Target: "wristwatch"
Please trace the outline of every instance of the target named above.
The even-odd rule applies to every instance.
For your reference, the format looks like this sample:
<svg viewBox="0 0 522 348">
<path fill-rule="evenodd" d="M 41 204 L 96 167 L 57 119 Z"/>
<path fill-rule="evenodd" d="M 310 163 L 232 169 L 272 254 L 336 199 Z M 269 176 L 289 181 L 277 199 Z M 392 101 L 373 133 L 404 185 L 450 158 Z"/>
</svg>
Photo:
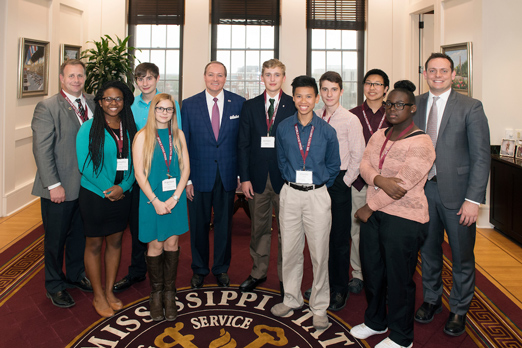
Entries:
<svg viewBox="0 0 522 348">
<path fill-rule="evenodd" d="M 178 196 L 174 194 L 172 197 L 176 202 L 179 202 L 179 197 Z"/>
</svg>

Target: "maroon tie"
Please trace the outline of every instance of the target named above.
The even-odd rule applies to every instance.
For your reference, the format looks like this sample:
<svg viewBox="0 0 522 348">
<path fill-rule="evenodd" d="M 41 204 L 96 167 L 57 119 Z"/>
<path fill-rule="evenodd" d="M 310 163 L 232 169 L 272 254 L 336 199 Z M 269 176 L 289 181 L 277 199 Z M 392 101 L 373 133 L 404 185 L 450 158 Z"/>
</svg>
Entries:
<svg viewBox="0 0 522 348">
<path fill-rule="evenodd" d="M 218 98 L 213 98 L 214 103 L 212 111 L 212 115 L 211 119 L 212 127 L 215 137 L 216 140 L 218 140 L 219 130 L 219 109 L 217 104 Z"/>
</svg>

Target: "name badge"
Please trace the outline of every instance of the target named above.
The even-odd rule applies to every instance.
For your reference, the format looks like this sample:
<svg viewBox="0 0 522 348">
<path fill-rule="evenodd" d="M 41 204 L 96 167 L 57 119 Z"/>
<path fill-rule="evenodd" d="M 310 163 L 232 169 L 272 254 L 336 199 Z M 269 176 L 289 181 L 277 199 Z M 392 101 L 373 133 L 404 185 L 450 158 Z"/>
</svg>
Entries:
<svg viewBox="0 0 522 348">
<path fill-rule="evenodd" d="M 117 159 L 117 171 L 127 171 L 128 169 L 128 159 L 126 158 L 122 158 L 124 159 Z"/>
<path fill-rule="evenodd" d="M 267 137 L 261 137 L 261 148 L 275 148 L 275 137 L 265 136 Z"/>
<path fill-rule="evenodd" d="M 305 171 L 297 170 L 296 173 L 296 183 L 301 184 L 313 184 L 313 172 L 311 171 Z"/>
<path fill-rule="evenodd" d="M 169 178 L 171 179 L 166 179 L 162 181 L 162 186 L 163 192 L 175 190 L 176 188 L 176 178 Z"/>
</svg>

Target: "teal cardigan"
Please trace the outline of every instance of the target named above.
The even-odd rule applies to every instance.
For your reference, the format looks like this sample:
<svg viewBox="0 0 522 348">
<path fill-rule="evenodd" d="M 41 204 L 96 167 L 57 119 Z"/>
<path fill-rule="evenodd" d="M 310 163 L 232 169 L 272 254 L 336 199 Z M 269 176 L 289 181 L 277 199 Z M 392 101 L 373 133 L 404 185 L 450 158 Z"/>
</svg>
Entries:
<svg viewBox="0 0 522 348">
<path fill-rule="evenodd" d="M 92 162 L 89 155 L 89 136 L 93 120 L 94 119 L 90 119 L 82 125 L 77 135 L 76 146 L 79 171 L 82 175 L 81 180 L 81 186 L 98 195 L 103 198 L 105 197 L 103 192 L 113 186 L 116 175 L 117 161 L 117 147 L 113 137 L 106 129 L 105 131 L 104 154 L 103 161 L 99 175 L 95 175 Z M 128 169 L 124 173 L 124 177 L 122 181 L 119 185 L 125 192 L 131 190 L 135 179 L 133 168 L 131 161 L 131 145 L 129 140 L 129 154 Z"/>
</svg>

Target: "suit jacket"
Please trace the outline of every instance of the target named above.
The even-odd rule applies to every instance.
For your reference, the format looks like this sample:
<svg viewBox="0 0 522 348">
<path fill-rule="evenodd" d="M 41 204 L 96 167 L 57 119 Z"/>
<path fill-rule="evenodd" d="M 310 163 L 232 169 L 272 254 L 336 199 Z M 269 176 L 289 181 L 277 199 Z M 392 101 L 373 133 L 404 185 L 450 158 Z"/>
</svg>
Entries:
<svg viewBox="0 0 522 348">
<path fill-rule="evenodd" d="M 212 128 L 211 121 L 207 106 L 205 91 L 183 100 L 181 109 L 183 129 L 186 138 L 189 154 L 191 171 L 190 178 L 195 190 L 202 192 L 210 192 L 213 188 L 218 166 L 222 182 L 226 191 L 236 190 L 237 184 L 237 143 L 239 124 L 239 116 L 245 98 L 231 92 L 224 90 L 224 104 L 218 140 L 216 141 Z"/>
<path fill-rule="evenodd" d="M 279 193 L 284 182 L 278 166 L 277 157 L 275 148 L 261 148 L 261 137 L 267 136 L 267 128 L 264 93 L 245 102 L 241 112 L 239 128 L 238 153 L 238 165 L 240 178 L 241 182 L 247 181 L 251 181 L 254 192 L 259 193 L 264 192 L 268 175 L 270 172 L 270 180 L 275 193 Z M 296 111 L 292 96 L 282 93 L 272 129 L 271 136 L 275 137 L 278 125 L 283 120 L 293 115 Z"/>
<path fill-rule="evenodd" d="M 488 122 L 481 102 L 452 90 L 448 99 L 441 121 L 436 146 L 436 164 L 438 188 L 441 200 L 444 206 L 449 209 L 459 209 L 466 198 L 475 202 L 484 203 L 490 167 L 490 138 Z M 429 92 L 416 97 L 417 110 L 414 119 L 415 124 L 422 130 L 426 130 L 426 118 Z"/>
<path fill-rule="evenodd" d="M 44 198 L 50 199 L 50 194 L 48 186 L 61 182 L 66 194 L 66 201 L 76 200 L 79 194 L 81 176 L 78 168 L 76 152 L 76 137 L 80 126 L 80 122 L 74 110 L 60 93 L 38 103 L 35 109 L 31 125 L 33 133 L 33 152 L 37 168 L 32 194 Z M 92 95 L 85 95 L 89 109 L 94 112 L 95 106 Z"/>
</svg>

